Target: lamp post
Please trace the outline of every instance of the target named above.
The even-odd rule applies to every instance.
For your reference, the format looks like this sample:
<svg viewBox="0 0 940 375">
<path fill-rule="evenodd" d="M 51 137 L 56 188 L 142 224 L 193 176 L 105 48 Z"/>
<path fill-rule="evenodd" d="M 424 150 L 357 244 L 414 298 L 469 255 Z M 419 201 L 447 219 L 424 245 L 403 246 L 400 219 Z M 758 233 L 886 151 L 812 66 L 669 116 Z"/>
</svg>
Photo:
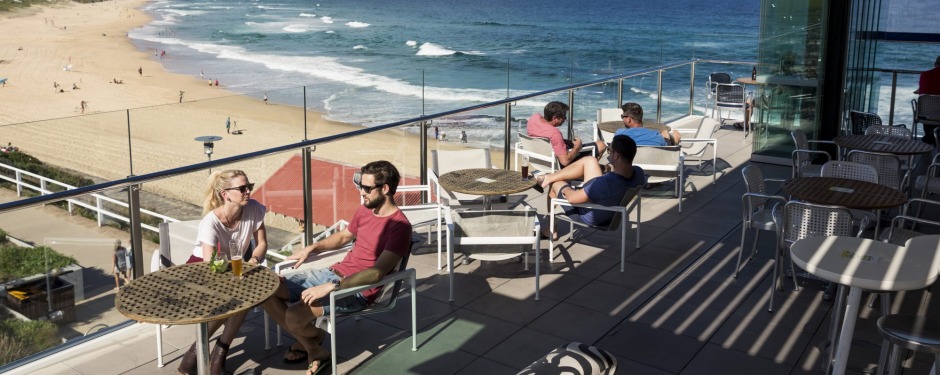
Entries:
<svg viewBox="0 0 940 375">
<path fill-rule="evenodd" d="M 197 141 L 203 143 L 204 152 L 207 156 L 208 160 L 211 161 L 211 156 L 213 152 L 214 146 L 214 142 L 224 139 L 220 136 L 201 136 L 194 139 Z M 211 168 L 210 166 L 209 171 L 211 175 Z"/>
</svg>

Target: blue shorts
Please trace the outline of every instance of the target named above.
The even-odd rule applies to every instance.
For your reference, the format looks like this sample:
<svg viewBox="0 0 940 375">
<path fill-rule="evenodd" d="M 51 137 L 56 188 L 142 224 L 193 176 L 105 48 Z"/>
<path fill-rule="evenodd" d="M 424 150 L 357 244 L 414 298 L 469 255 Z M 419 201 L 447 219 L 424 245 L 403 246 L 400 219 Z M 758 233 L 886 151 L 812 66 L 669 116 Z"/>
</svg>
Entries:
<svg viewBox="0 0 940 375">
<path fill-rule="evenodd" d="M 292 271 L 284 275 L 284 281 L 289 293 L 289 301 L 296 302 L 301 300 L 301 295 L 304 290 L 316 286 L 326 284 L 341 280 L 341 278 L 329 269 L 306 268 L 308 269 Z M 349 313 L 362 310 L 368 305 L 368 301 L 359 292 L 355 295 L 346 297 L 336 301 L 336 311 L 339 313 Z M 329 296 L 320 299 L 320 303 L 324 308 L 324 314 L 329 315 Z"/>
</svg>

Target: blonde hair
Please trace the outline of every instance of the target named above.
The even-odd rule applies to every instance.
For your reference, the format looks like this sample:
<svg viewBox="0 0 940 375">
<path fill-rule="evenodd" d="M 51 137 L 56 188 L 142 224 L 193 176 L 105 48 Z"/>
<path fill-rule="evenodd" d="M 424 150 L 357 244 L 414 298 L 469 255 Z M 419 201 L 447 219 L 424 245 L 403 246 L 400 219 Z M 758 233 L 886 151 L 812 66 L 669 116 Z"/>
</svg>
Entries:
<svg viewBox="0 0 940 375">
<path fill-rule="evenodd" d="M 226 188 L 230 187 L 231 181 L 234 177 L 243 176 L 247 179 L 247 176 L 243 170 L 226 170 L 224 171 L 218 171 L 214 172 L 208 177 L 205 192 L 205 199 L 203 205 L 203 211 L 202 215 L 205 215 L 216 208 L 222 206 L 224 202 L 222 201 L 221 192 Z"/>
</svg>

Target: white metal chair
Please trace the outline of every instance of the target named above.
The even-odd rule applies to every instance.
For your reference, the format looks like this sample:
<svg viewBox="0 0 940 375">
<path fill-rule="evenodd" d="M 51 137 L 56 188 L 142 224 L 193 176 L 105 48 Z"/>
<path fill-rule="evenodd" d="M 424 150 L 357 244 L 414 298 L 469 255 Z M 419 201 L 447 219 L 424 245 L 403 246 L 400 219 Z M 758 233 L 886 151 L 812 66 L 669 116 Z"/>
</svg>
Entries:
<svg viewBox="0 0 940 375">
<path fill-rule="evenodd" d="M 540 226 L 535 210 L 526 205 L 524 209 L 511 211 L 501 210 L 478 211 L 474 210 L 451 211 L 449 207 L 445 208 L 445 221 L 449 231 L 447 244 L 449 283 L 449 301 L 454 302 L 454 253 L 459 250 L 467 257 L 483 261 L 498 261 L 523 256 L 524 269 L 528 271 L 528 257 L 529 247 L 535 254 L 535 300 L 539 300 L 540 254 Z"/>
<path fill-rule="evenodd" d="M 317 318 L 314 325 L 330 334 L 330 345 L 332 373 L 338 374 L 336 333 L 337 319 L 345 317 L 353 317 L 358 320 L 362 316 L 390 311 L 394 309 L 400 294 L 403 289 L 407 287 L 410 292 L 411 305 L 412 351 L 417 351 L 416 278 L 416 270 L 407 268 L 410 254 L 421 240 L 413 237 L 409 251 L 400 261 L 395 271 L 385 276 L 377 283 L 342 289 L 330 293 L 329 313 Z M 383 287 L 375 301 L 362 310 L 349 313 L 339 313 L 335 310 L 336 301 L 379 286 Z M 342 259 L 352 247 L 351 245 L 339 250 L 330 251 L 325 254 L 315 254 L 316 261 L 304 263 L 300 268 L 313 267 L 325 267 Z M 289 271 L 290 267 L 297 261 L 291 260 L 275 264 L 275 272 L 280 275 Z M 278 326 L 278 337 L 280 337 L 280 327 Z"/>
<path fill-rule="evenodd" d="M 788 255 L 790 245 L 800 239 L 818 236 L 851 236 L 853 224 L 852 214 L 845 207 L 820 205 L 805 202 L 791 201 L 784 205 L 779 205 L 774 208 L 773 214 L 778 235 L 778 243 L 776 257 L 774 264 L 774 279 L 771 285 L 771 295 L 768 305 L 768 311 L 773 312 L 773 298 L 783 271 L 779 265 Z M 790 266 L 795 289 L 799 290 L 794 267 L 791 261 Z M 861 229 L 856 236 L 861 236 Z"/>
<path fill-rule="evenodd" d="M 742 112 L 742 119 L 747 116 L 746 105 L 746 94 L 743 86 L 729 83 L 730 84 L 717 84 L 715 87 L 715 107 L 718 111 L 718 122 L 722 124 L 723 120 L 721 113 L 722 108 L 729 110 L 738 110 Z"/>
<path fill-rule="evenodd" d="M 754 234 L 751 252 L 745 264 L 756 256 L 756 247 L 759 237 L 760 231 L 764 230 L 777 232 L 772 214 L 774 206 L 787 203 L 787 199 L 782 196 L 768 194 L 766 182 L 784 182 L 780 179 L 765 179 L 760 168 L 755 165 L 748 165 L 742 171 L 746 189 L 746 193 L 742 197 L 742 225 L 741 244 L 735 269 L 732 276 L 736 278 L 741 267 L 747 231 L 753 228 Z"/>
<path fill-rule="evenodd" d="M 869 165 L 846 161 L 830 161 L 822 166 L 821 176 L 828 177 L 842 178 L 869 182 L 879 184 L 879 178 L 877 169 L 873 166 Z M 861 223 L 864 221 L 868 223 L 874 223 L 876 227 L 876 235 L 880 227 L 879 222 L 880 210 L 876 210 L 875 212 L 855 209 L 849 209 L 856 223 Z M 860 229 L 866 229 L 864 226 Z"/>
<path fill-rule="evenodd" d="M 674 196 L 678 198 L 678 212 L 682 213 L 682 200 L 685 187 L 685 165 L 684 163 L 685 157 L 682 152 L 681 146 L 639 146 L 632 165 L 641 167 L 647 176 L 647 183 L 660 183 L 670 181 L 674 181 Z"/>
<path fill-rule="evenodd" d="M 717 139 L 713 137 L 720 123 L 711 118 L 703 117 L 694 131 L 694 135 L 690 138 L 682 138 L 679 144 L 685 160 L 689 160 L 698 161 L 700 170 L 705 159 L 705 155 L 709 145 L 711 145 L 712 152 L 713 182 L 717 182 Z M 679 127 L 678 131 L 683 132 L 689 132 Z"/>
<path fill-rule="evenodd" d="M 910 130 L 903 126 L 899 126 L 873 125 L 875 126 L 870 126 L 865 129 L 865 135 L 883 135 L 908 139 L 911 139 L 913 136 Z"/>
<path fill-rule="evenodd" d="M 179 265 L 185 264 L 192 254 L 194 249 L 198 233 L 198 227 L 201 220 L 192 220 L 190 221 L 183 221 L 163 223 L 159 223 L 159 229 L 160 245 L 159 250 L 154 252 L 151 261 L 151 272 Z M 156 330 L 157 352 L 157 366 L 161 368 L 164 367 L 163 358 L 162 335 L 162 325 L 156 324 Z"/>
<path fill-rule="evenodd" d="M 431 155 L 432 167 L 429 174 L 429 182 L 436 185 L 436 192 L 440 198 L 442 204 L 449 205 L 472 204 L 474 200 L 479 200 L 480 196 L 466 194 L 448 191 L 442 188 L 439 183 L 439 176 L 452 171 L 465 169 L 480 168 L 492 168 L 491 164 L 489 148 L 480 148 L 478 149 L 450 150 L 431 150 Z"/>
<path fill-rule="evenodd" d="M 912 212 L 914 204 L 917 204 L 917 211 L 921 211 L 925 206 L 929 206 L 936 212 L 940 212 L 940 202 L 918 198 L 912 198 L 902 207 L 900 215 L 893 218 L 888 232 L 881 237 L 881 240 L 900 246 L 905 246 L 909 239 L 925 235 L 925 233 L 917 231 L 915 225 L 919 224 L 931 226 L 940 232 L 940 222 L 925 219 L 914 216 Z"/>
<path fill-rule="evenodd" d="M 872 166 L 876 169 L 878 177 L 878 183 L 904 192 L 906 183 L 907 177 L 901 177 L 902 169 L 902 161 L 894 154 L 871 152 L 859 150 L 852 150 L 846 156 L 846 161 Z"/>
<path fill-rule="evenodd" d="M 600 124 L 607 122 L 619 122 L 622 126 L 623 122 L 621 116 L 623 112 L 621 108 L 601 108 L 597 110 L 597 115 L 596 120 L 593 124 L 594 130 L 595 141 L 602 140 L 608 143 L 612 141 L 614 133 L 601 130 Z"/>
<path fill-rule="evenodd" d="M 731 78 L 730 74 L 722 72 L 712 72 L 706 81 L 706 103 L 705 112 L 707 112 L 709 105 L 712 105 L 712 112 L 711 116 L 714 117 L 715 107 L 713 102 L 716 100 L 716 86 L 719 84 L 730 84 L 733 82 Z"/>
<path fill-rule="evenodd" d="M 539 166 L 539 170 L 545 171 L 549 173 L 553 173 L 560 168 L 556 156 L 548 139 L 539 137 L 532 137 L 523 132 L 518 133 L 519 140 L 516 144 L 515 151 L 515 164 L 518 171 L 519 169 L 521 156 L 529 156 L 530 169 L 534 165 Z"/>
<path fill-rule="evenodd" d="M 823 156 L 826 162 L 830 161 L 831 157 L 828 153 L 823 151 L 810 149 L 810 144 L 834 144 L 834 142 L 828 141 L 808 140 L 806 133 L 799 129 L 791 130 L 791 135 L 795 144 L 795 149 L 791 152 L 792 172 L 792 177 L 796 178 L 806 176 L 810 177 L 815 176 L 820 176 L 821 165 L 816 164 L 812 164 L 814 156 Z"/>
<path fill-rule="evenodd" d="M 629 214 L 635 210 L 637 214 L 635 248 L 639 249 L 641 245 L 640 235 L 641 217 L 641 196 L 642 186 L 634 186 L 626 191 L 618 206 L 606 206 L 592 203 L 578 204 L 573 204 L 564 199 L 555 198 L 550 201 L 550 233 L 556 233 L 556 218 L 570 223 L 571 231 L 569 235 L 569 240 L 574 241 L 574 227 L 578 226 L 605 231 L 614 231 L 620 228 L 621 256 L 621 272 L 625 272 L 625 262 L 627 233 L 630 226 Z M 606 225 L 589 225 L 569 217 L 563 211 L 558 209 L 564 206 L 587 208 L 593 210 L 609 211 L 615 213 Z M 549 252 L 550 258 L 554 247 L 553 239 L 549 237 Z"/>
</svg>

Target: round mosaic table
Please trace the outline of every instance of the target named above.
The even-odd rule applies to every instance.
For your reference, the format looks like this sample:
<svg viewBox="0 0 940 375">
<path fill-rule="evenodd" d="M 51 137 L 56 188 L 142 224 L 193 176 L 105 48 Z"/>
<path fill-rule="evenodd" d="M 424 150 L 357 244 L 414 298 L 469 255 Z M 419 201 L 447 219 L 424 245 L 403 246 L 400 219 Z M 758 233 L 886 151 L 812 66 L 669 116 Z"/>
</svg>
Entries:
<svg viewBox="0 0 940 375">
<path fill-rule="evenodd" d="M 522 179 L 520 172 L 501 169 L 494 169 L 479 168 L 458 170 L 446 173 L 439 177 L 439 181 L 442 187 L 450 191 L 468 194 L 480 195 L 484 197 L 484 209 L 488 210 L 491 206 L 490 201 L 490 196 L 518 193 L 532 188 L 536 183 L 536 178 Z"/>
<path fill-rule="evenodd" d="M 818 204 L 843 206 L 847 208 L 868 210 L 889 208 L 899 206 L 905 203 L 907 199 L 906 194 L 886 186 L 859 180 L 829 177 L 802 177 L 792 179 L 784 183 L 781 190 L 797 199 Z"/>
<path fill-rule="evenodd" d="M 847 135 L 835 137 L 833 141 L 839 146 L 844 148 L 861 150 L 873 152 L 889 153 L 897 155 L 915 155 L 932 151 L 933 146 L 918 140 L 907 139 L 900 137 L 896 137 L 884 135 Z"/>
<path fill-rule="evenodd" d="M 210 272 L 208 262 L 199 262 L 177 266 L 150 273 L 130 282 L 117 293 L 115 303 L 117 310 L 126 316 L 136 321 L 158 324 L 198 324 L 198 345 L 197 352 L 201 357 L 199 361 L 199 371 L 202 375 L 208 371 L 208 322 L 229 317 L 259 304 L 274 294 L 279 284 L 279 278 L 274 272 L 263 266 L 244 264 L 244 270 L 242 279 L 235 279 L 230 270 L 224 273 Z"/>
</svg>

